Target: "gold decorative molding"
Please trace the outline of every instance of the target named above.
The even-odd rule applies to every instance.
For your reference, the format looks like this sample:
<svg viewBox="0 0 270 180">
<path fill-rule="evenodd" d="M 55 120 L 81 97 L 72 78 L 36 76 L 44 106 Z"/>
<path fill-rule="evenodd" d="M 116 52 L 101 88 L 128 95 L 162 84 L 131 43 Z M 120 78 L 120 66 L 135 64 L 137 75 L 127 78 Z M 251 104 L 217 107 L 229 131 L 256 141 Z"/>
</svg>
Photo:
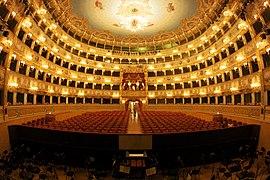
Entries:
<svg viewBox="0 0 270 180">
<path fill-rule="evenodd" d="M 81 35 L 85 32 L 89 34 L 88 36 L 92 38 L 96 38 L 108 41 L 125 42 L 136 43 L 141 42 L 139 43 L 151 42 L 155 41 L 155 42 L 167 40 L 174 38 L 181 35 L 185 32 L 189 32 L 193 28 L 198 30 L 200 28 L 194 28 L 199 25 L 202 26 L 205 20 L 205 13 L 209 17 L 213 16 L 209 13 L 215 14 L 212 10 L 219 6 L 222 2 L 217 2 L 213 0 L 197 0 L 199 7 L 196 14 L 191 17 L 186 19 L 180 20 L 179 24 L 180 24 L 178 29 L 174 31 L 162 31 L 152 36 L 148 37 L 137 35 L 123 36 L 115 35 L 108 31 L 92 30 L 89 26 L 86 19 L 81 17 L 71 11 L 73 8 L 71 0 L 63 0 L 59 1 L 53 0 L 48 3 L 52 6 L 54 13 L 57 14 L 58 20 L 63 24 L 68 24 L 69 27 L 76 28 L 76 33 Z M 207 21 L 211 21 L 210 19 Z"/>
</svg>

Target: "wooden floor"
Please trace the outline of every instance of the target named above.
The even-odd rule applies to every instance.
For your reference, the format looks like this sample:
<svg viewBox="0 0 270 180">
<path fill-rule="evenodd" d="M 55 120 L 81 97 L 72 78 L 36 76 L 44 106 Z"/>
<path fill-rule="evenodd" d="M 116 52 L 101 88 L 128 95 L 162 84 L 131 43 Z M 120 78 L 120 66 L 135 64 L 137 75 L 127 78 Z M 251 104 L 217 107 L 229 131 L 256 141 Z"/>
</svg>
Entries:
<svg viewBox="0 0 270 180">
<path fill-rule="evenodd" d="M 138 113 L 130 113 L 128 127 L 128 132 L 126 133 L 131 134 L 141 134 L 143 133 L 141 127 L 140 121 L 138 115 Z"/>
</svg>

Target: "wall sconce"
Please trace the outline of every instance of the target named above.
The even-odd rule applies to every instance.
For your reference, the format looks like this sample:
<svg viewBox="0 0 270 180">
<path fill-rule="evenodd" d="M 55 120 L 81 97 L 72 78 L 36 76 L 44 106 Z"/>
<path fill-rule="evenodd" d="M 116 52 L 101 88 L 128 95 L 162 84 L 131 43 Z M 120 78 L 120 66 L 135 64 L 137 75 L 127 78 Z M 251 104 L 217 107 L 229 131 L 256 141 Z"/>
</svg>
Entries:
<svg viewBox="0 0 270 180">
<path fill-rule="evenodd" d="M 257 62 L 257 56 L 253 56 L 252 59 L 254 62 Z"/>
<path fill-rule="evenodd" d="M 16 16 L 16 12 L 13 11 L 10 15 L 11 19 L 12 19 Z"/>
<path fill-rule="evenodd" d="M 270 52 L 270 47 L 266 49 L 266 51 L 268 54 L 269 56 Z"/>
<path fill-rule="evenodd" d="M 11 59 L 13 61 L 17 60 L 16 59 L 16 55 L 14 54 L 12 54 Z"/>
<path fill-rule="evenodd" d="M 20 61 L 20 67 L 24 67 L 25 66 L 25 62 L 24 61 Z"/>
<path fill-rule="evenodd" d="M 12 87 L 18 87 L 18 83 L 14 82 L 10 82 L 8 85 Z"/>
<path fill-rule="evenodd" d="M 12 46 L 13 42 L 10 40 L 5 40 L 3 43 L 8 47 Z"/>
<path fill-rule="evenodd" d="M 29 32 L 26 37 L 28 39 L 30 39 L 32 36 L 31 32 L 30 34 Z"/>
<path fill-rule="evenodd" d="M 46 40 L 47 39 L 43 36 L 41 36 L 38 38 L 41 42 L 45 42 Z"/>
<path fill-rule="evenodd" d="M 242 35 L 239 35 L 237 36 L 238 40 L 242 40 Z"/>
<path fill-rule="evenodd" d="M 211 49 L 210 52 L 210 54 L 212 54 L 216 52 L 216 50 L 215 49 Z"/>
<path fill-rule="evenodd" d="M 46 14 L 46 10 L 42 8 L 38 10 L 37 13 L 40 14 Z"/>
<path fill-rule="evenodd" d="M 251 86 L 252 88 L 256 88 L 261 86 L 260 83 L 252 83 Z"/>
<path fill-rule="evenodd" d="M 46 64 L 42 65 L 43 68 L 48 69 L 48 65 Z"/>
<path fill-rule="evenodd" d="M 84 92 L 80 92 L 79 91 L 78 96 L 84 96 Z"/>
<path fill-rule="evenodd" d="M 33 86 L 29 88 L 30 90 L 37 91 L 38 89 L 38 87 Z"/>
<path fill-rule="evenodd" d="M 115 98 L 119 97 L 119 93 L 113 93 L 112 97 Z"/>
<path fill-rule="evenodd" d="M 230 41 L 229 38 L 225 38 L 223 41 L 224 44 L 226 44 Z"/>
<path fill-rule="evenodd" d="M 267 1 L 265 1 L 264 4 L 265 7 L 268 7 L 269 6 L 269 2 Z"/>
<path fill-rule="evenodd" d="M 221 71 L 222 70 L 227 68 L 225 67 L 227 66 L 224 65 L 220 66 Z"/>
<path fill-rule="evenodd" d="M 58 48 L 54 47 L 51 49 L 55 52 L 58 52 L 59 51 Z"/>
<path fill-rule="evenodd" d="M 67 95 L 70 94 L 66 91 L 63 91 L 62 93 L 63 95 Z"/>
<path fill-rule="evenodd" d="M 30 70 L 29 68 L 30 72 L 33 72 L 35 68 L 34 66 L 30 66 Z"/>
<path fill-rule="evenodd" d="M 31 55 L 26 55 L 25 58 L 31 61 L 33 58 Z"/>
</svg>

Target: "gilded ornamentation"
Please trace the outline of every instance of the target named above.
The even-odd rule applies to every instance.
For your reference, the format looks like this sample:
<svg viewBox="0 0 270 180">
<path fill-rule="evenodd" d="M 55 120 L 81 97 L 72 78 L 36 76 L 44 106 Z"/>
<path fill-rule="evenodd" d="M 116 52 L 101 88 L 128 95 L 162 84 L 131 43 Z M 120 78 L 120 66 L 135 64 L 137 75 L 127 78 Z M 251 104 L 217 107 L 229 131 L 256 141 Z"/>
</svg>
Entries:
<svg viewBox="0 0 270 180">
<path fill-rule="evenodd" d="M 201 24 L 204 17 L 211 17 L 212 12 L 214 15 L 214 11 L 209 11 L 209 9 L 214 7 L 219 6 L 217 2 L 213 0 L 197 0 L 200 5 L 198 9 L 197 15 L 195 15 L 190 18 L 183 20 L 181 20 L 179 28 L 175 32 L 162 31 L 151 37 L 146 37 L 138 35 L 135 35 L 125 37 L 115 35 L 108 31 L 100 31 L 96 30 L 94 31 L 90 29 L 86 20 L 86 19 L 79 17 L 72 13 L 72 6 L 71 0 L 67 0 L 57 1 L 53 0 L 50 4 L 55 9 L 55 13 L 58 14 L 58 19 L 63 23 L 68 24 L 70 27 L 78 29 L 76 31 L 77 34 L 82 34 L 87 33 L 89 34 L 84 36 L 92 37 L 93 35 L 97 38 L 103 39 L 106 41 L 116 41 L 121 42 L 125 41 L 129 42 L 133 41 L 134 37 L 135 36 L 139 41 L 143 43 L 148 42 L 157 42 L 161 40 L 166 40 L 170 38 L 174 38 L 177 36 L 189 31 L 191 27 L 194 27 Z M 102 9 L 103 7 L 101 0 L 96 0 L 95 3 L 96 7 Z M 169 10 L 172 11 L 174 10 L 174 5 L 169 3 L 168 6 Z M 137 12 L 136 8 L 130 12 Z M 209 16 L 205 16 L 206 13 Z"/>
</svg>

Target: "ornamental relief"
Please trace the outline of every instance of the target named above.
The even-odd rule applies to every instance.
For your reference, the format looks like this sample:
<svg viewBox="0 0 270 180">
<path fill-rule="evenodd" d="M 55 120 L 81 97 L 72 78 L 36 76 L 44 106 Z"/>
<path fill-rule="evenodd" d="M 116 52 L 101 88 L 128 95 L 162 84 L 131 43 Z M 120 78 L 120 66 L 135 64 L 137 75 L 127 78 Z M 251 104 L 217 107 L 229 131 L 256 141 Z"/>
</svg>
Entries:
<svg viewBox="0 0 270 180">
<path fill-rule="evenodd" d="M 17 13 L 18 14 L 22 14 L 24 13 L 25 5 L 23 3 L 22 4 L 20 0 L 13 0 L 11 1 L 7 1 L 7 4 L 10 9 L 11 10 Z"/>
<path fill-rule="evenodd" d="M 23 41 L 18 40 L 20 39 L 14 38 L 14 44 L 15 48 L 13 48 L 15 51 L 16 52 L 19 54 L 26 54 L 26 50 L 25 45 L 21 42 Z"/>
<path fill-rule="evenodd" d="M 248 43 L 247 45 L 246 43 L 244 50 L 244 55 L 245 53 L 247 57 L 253 55 L 254 53 L 255 52 L 256 52 L 255 48 L 254 43 Z"/>
<path fill-rule="evenodd" d="M 101 38 L 104 37 L 104 34 L 108 34 L 108 37 L 115 39 L 119 41 L 124 41 L 123 37 L 121 37 L 111 34 L 111 32 L 97 31 L 90 30 L 86 19 L 78 16 L 72 12 L 73 7 L 72 6 L 72 1 L 70 0 L 63 0 L 61 1 L 54 1 L 49 3 L 53 8 L 58 9 L 54 12 L 58 13 L 59 19 L 62 18 L 62 21 L 66 17 L 70 17 L 69 22 L 70 20 L 70 27 L 74 26 L 79 29 L 83 32 L 86 31 L 90 32 L 93 36 L 96 36 Z M 199 6 L 197 14 L 192 16 L 191 18 L 180 21 L 180 24 L 179 29 L 174 32 L 166 32 L 168 31 L 161 32 L 157 34 L 153 37 L 144 37 L 137 35 L 136 36 L 138 40 L 139 38 L 141 42 L 156 40 L 160 39 L 160 40 L 174 37 L 176 34 L 180 34 L 184 31 L 190 30 L 190 28 L 194 27 L 199 24 L 200 20 L 199 16 L 200 17 L 204 17 L 207 12 L 211 13 L 208 10 L 213 6 L 214 6 L 215 1 L 213 0 L 197 0 L 199 4 Z M 133 43 L 134 39 L 134 35 L 130 37 L 125 37 L 125 38 L 128 42 L 132 41 Z M 65 15 L 62 15 L 64 11 Z"/>
</svg>

